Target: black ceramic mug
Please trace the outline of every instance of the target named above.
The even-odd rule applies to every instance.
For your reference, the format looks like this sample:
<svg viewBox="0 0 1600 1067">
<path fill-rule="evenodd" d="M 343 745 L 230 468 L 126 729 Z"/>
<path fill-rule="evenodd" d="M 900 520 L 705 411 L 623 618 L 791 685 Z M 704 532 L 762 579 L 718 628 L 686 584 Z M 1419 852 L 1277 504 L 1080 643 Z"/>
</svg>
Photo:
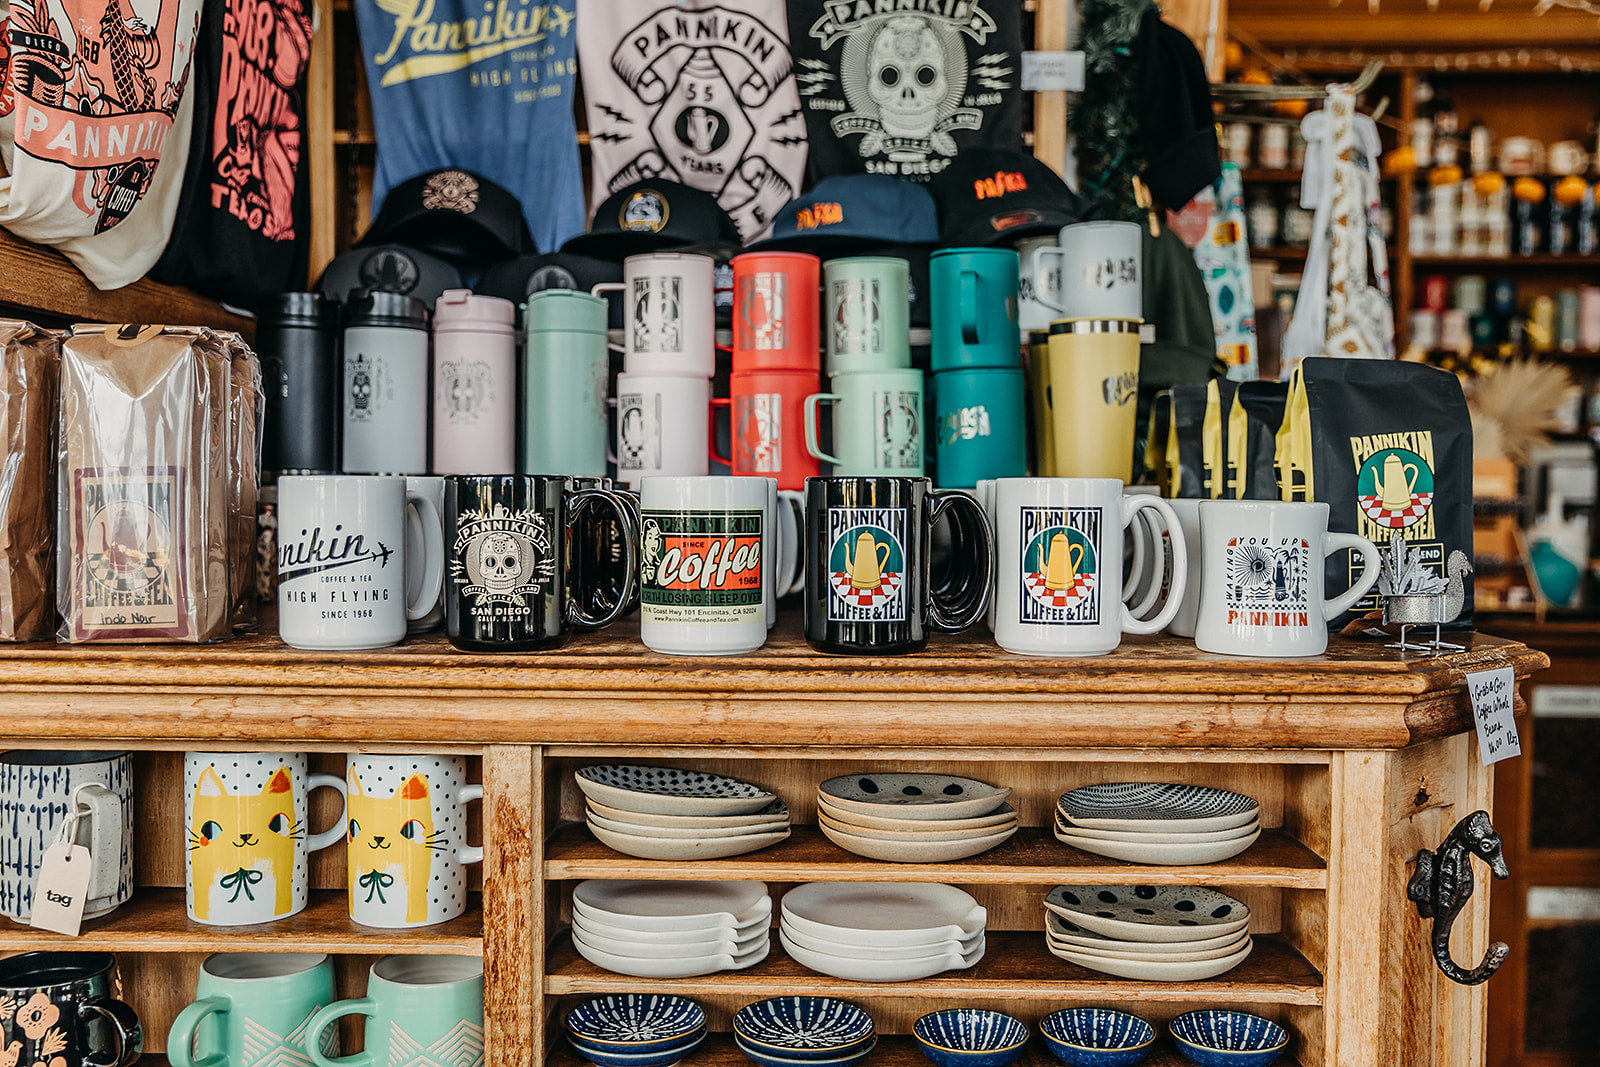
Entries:
<svg viewBox="0 0 1600 1067">
<path fill-rule="evenodd" d="M 560 647 L 576 627 L 600 628 L 618 619 L 633 597 L 637 564 L 637 538 L 628 504 L 612 491 L 600 488 L 576 489 L 566 477 L 541 475 L 459 476 L 447 477 L 445 489 L 446 560 L 445 599 L 447 637 L 455 647 L 470 651 L 533 651 Z M 611 523 L 621 530 L 623 541 L 619 557 L 594 567 L 577 565 L 581 553 L 603 537 L 601 530 Z"/>
<path fill-rule="evenodd" d="M 929 629 L 957 632 L 973 624 L 987 609 L 994 556 L 992 531 L 985 513 L 975 500 L 963 493 L 931 490 L 929 479 L 908 477 L 807 478 L 805 626 L 808 643 L 818 651 L 847 654 L 896 654 L 923 649 Z M 932 530 L 942 518 L 949 523 L 952 549 L 936 571 L 932 565 Z"/>
<path fill-rule="evenodd" d="M 112 997 L 114 958 L 105 952 L 32 952 L 0 960 L 0 1059 L 22 1064 L 41 1063 L 61 1067 L 128 1067 L 138 1059 L 144 1042 L 138 1015 L 124 1002 Z"/>
</svg>

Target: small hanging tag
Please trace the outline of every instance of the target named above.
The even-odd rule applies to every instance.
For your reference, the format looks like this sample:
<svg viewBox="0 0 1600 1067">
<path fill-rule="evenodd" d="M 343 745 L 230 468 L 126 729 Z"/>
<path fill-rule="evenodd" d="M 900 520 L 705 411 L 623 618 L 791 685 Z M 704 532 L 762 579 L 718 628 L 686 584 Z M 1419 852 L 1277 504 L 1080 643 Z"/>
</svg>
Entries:
<svg viewBox="0 0 1600 1067">
<path fill-rule="evenodd" d="M 1085 54 L 1081 51 L 1024 51 L 1021 55 L 1020 80 L 1023 91 L 1056 91 L 1079 92 L 1083 90 L 1085 81 Z"/>
<path fill-rule="evenodd" d="M 1466 674 L 1478 733 L 1480 757 L 1485 766 L 1521 754 L 1520 742 L 1514 718 L 1515 677 L 1511 667 Z"/>
<path fill-rule="evenodd" d="M 78 936 L 92 867 L 91 855 L 87 848 L 58 840 L 46 849 L 34 891 L 30 923 L 32 927 L 74 937 Z"/>
</svg>

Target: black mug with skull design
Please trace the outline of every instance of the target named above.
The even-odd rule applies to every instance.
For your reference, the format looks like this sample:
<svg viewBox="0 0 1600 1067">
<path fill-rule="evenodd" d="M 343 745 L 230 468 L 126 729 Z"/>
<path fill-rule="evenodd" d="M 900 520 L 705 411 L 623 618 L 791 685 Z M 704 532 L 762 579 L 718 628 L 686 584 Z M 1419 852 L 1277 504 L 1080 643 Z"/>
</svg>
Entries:
<svg viewBox="0 0 1600 1067">
<path fill-rule="evenodd" d="M 633 597 L 637 562 L 637 529 L 629 503 L 609 488 L 577 488 L 569 477 L 543 475 L 457 475 L 446 478 L 444 517 L 447 572 L 445 579 L 445 620 L 447 637 L 455 647 L 468 651 L 517 652 L 553 649 L 565 643 L 575 627 L 600 628 L 620 618 Z M 610 567 L 581 565 L 592 555 L 584 547 L 621 533 L 621 551 L 610 557 Z"/>
</svg>

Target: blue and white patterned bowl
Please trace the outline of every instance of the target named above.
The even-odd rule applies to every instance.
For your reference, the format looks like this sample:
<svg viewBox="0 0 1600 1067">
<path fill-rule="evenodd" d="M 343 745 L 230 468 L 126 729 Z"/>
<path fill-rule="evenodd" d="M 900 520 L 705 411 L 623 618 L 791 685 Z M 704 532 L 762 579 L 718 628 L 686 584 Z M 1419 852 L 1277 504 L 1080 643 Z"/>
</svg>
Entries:
<svg viewBox="0 0 1600 1067">
<path fill-rule="evenodd" d="M 922 1053 L 940 1067 L 1003 1067 L 1019 1057 L 1029 1037 L 1028 1027 L 1019 1020 L 1003 1013 L 983 1009 L 955 1008 L 933 1012 L 918 1018 L 913 1027 L 913 1034 Z"/>
<path fill-rule="evenodd" d="M 706 1034 L 703 1029 L 684 1041 L 645 1053 L 634 1053 L 624 1054 L 600 1049 L 581 1042 L 568 1033 L 568 1041 L 579 1056 L 600 1067 L 671 1067 L 704 1041 Z"/>
<path fill-rule="evenodd" d="M 700 1005 L 684 997 L 658 994 L 614 994 L 592 998 L 574 1007 L 565 1015 L 564 1025 L 570 1036 L 586 1046 L 603 1050 L 608 1049 L 621 1054 L 641 1054 L 677 1044 L 706 1027 L 706 1016 Z"/>
<path fill-rule="evenodd" d="M 1187 1058 L 1203 1067 L 1264 1067 L 1278 1059 L 1288 1045 L 1289 1035 L 1283 1027 L 1268 1019 L 1238 1011 L 1209 1009 L 1190 1012 L 1173 1019 L 1169 1029 L 1179 1049 Z"/>
<path fill-rule="evenodd" d="M 877 1044 L 877 1035 L 871 1035 L 863 1042 L 855 1043 L 837 1057 L 824 1059 L 800 1059 L 777 1055 L 748 1041 L 736 1033 L 735 1044 L 745 1055 L 763 1067 L 854 1067 L 865 1059 Z"/>
<path fill-rule="evenodd" d="M 1149 1054 L 1156 1037 L 1155 1028 L 1147 1021 L 1127 1013 L 1109 1009 L 1084 1007 L 1058 1010 L 1044 1017 L 1039 1023 L 1039 1031 L 1051 1053 L 1068 1067 L 1125 1067 L 1139 1062 Z"/>
<path fill-rule="evenodd" d="M 748 1004 L 735 1013 L 732 1022 L 734 1032 L 744 1043 L 757 1051 L 788 1059 L 807 1060 L 836 1059 L 850 1054 L 874 1036 L 874 1021 L 865 1010 L 847 1001 L 824 996 L 782 996 Z"/>
</svg>

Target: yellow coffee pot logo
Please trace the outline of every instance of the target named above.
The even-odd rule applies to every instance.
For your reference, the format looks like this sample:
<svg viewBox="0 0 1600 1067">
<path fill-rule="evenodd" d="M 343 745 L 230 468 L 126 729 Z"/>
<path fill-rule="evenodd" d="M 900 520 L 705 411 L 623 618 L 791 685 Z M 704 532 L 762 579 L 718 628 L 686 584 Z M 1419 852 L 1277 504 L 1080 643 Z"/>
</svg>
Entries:
<svg viewBox="0 0 1600 1067">
<path fill-rule="evenodd" d="M 883 568 L 887 563 L 892 551 L 888 542 L 877 542 L 870 531 L 863 530 L 856 539 L 853 556 L 846 545 L 847 571 L 852 589 L 859 590 L 877 589 L 881 584 Z"/>
<path fill-rule="evenodd" d="M 1378 490 L 1383 508 L 1392 511 L 1400 511 L 1411 507 L 1419 469 L 1417 465 L 1405 463 L 1396 453 L 1391 452 L 1385 459 L 1378 480 Z"/>
<path fill-rule="evenodd" d="M 1085 546 L 1081 544 L 1069 544 L 1065 532 L 1056 532 L 1051 538 L 1044 564 L 1045 588 L 1058 591 L 1073 587 L 1084 556 Z"/>
</svg>

